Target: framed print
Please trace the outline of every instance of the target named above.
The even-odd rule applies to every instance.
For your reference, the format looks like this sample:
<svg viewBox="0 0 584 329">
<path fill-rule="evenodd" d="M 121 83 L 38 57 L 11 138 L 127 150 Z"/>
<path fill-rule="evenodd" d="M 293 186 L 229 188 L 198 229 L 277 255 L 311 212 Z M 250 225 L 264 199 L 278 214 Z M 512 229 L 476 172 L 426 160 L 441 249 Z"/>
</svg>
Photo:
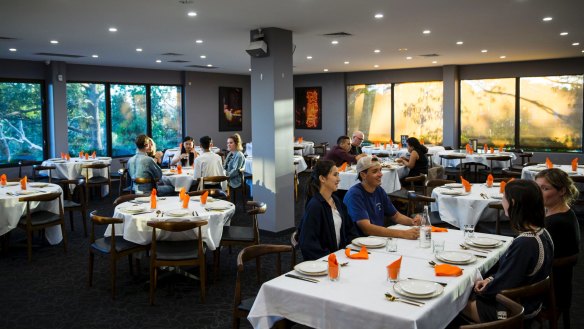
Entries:
<svg viewBox="0 0 584 329">
<path fill-rule="evenodd" d="M 242 88 L 224 87 L 219 87 L 219 131 L 242 131 Z"/>
<path fill-rule="evenodd" d="M 321 87 L 301 87 L 295 89 L 295 129 L 322 129 L 322 92 Z"/>
</svg>

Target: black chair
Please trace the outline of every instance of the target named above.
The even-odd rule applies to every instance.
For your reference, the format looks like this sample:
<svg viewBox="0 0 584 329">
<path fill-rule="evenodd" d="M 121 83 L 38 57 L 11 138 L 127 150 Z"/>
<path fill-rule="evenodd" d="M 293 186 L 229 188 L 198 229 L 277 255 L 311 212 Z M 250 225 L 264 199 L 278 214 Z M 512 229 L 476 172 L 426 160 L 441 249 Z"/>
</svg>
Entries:
<svg viewBox="0 0 584 329">
<path fill-rule="evenodd" d="M 564 327 L 564 329 L 569 329 L 571 325 L 570 311 L 572 303 L 572 291 L 573 271 L 578 259 L 578 254 L 554 259 L 552 274 L 552 284 L 556 301 L 557 308 L 556 313 L 557 317 L 561 315 Z"/>
<path fill-rule="evenodd" d="M 524 309 L 522 305 L 505 296 L 501 294 L 496 294 L 496 301 L 505 307 L 507 314 L 507 318 L 490 322 L 481 323 L 477 324 L 463 325 L 458 329 L 519 329 L 523 328 L 523 320 Z"/>
<path fill-rule="evenodd" d="M 463 154 L 442 154 L 438 156 L 441 158 L 441 164 L 444 168 L 444 172 L 447 178 L 452 178 L 456 181 L 460 181 L 460 176 L 463 176 L 468 173 L 468 169 L 464 168 L 463 161 L 467 156 Z M 447 167 L 443 165 L 443 160 L 458 160 L 459 164 L 454 167 Z"/>
<path fill-rule="evenodd" d="M 550 276 L 545 279 L 533 284 L 516 288 L 503 290 L 499 293 L 520 303 L 523 298 L 531 298 L 539 296 L 543 297 L 544 305 L 547 309 L 540 311 L 536 318 L 539 320 L 548 320 L 549 329 L 557 329 L 557 318 L 555 312 L 556 307 L 554 293 L 551 284 Z"/>
<path fill-rule="evenodd" d="M 61 180 L 60 182 L 62 186 L 63 191 L 65 191 L 65 195 L 63 205 L 65 211 L 69 213 L 71 231 L 74 231 L 74 219 L 73 212 L 79 211 L 81 215 L 84 232 L 84 236 L 87 237 L 87 206 L 85 194 L 85 180 L 82 178 L 72 180 Z M 71 186 L 73 186 L 73 190 L 71 193 Z"/>
<path fill-rule="evenodd" d="M 52 170 L 55 170 L 56 168 L 55 166 L 51 166 L 33 165 L 32 168 L 32 180 L 36 182 L 46 181 L 49 183 L 53 182 L 52 181 Z M 48 174 L 43 174 L 39 173 L 42 171 L 48 171 Z"/>
</svg>

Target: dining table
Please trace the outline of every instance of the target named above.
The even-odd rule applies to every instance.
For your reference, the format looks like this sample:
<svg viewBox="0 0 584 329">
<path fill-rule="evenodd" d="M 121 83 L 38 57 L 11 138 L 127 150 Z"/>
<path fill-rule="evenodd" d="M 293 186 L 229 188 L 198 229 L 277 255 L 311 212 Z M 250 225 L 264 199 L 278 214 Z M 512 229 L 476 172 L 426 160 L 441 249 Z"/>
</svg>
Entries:
<svg viewBox="0 0 584 329">
<path fill-rule="evenodd" d="M 51 178 L 73 180 L 83 177 L 88 178 L 95 176 L 99 176 L 108 177 L 108 169 L 93 169 L 87 170 L 83 169 L 83 165 L 88 165 L 102 163 L 111 165 L 112 159 L 111 157 L 98 157 L 94 158 L 90 157 L 87 159 L 83 157 L 76 157 L 69 160 L 58 158 L 52 158 L 42 162 L 42 166 L 53 166 L 57 169 L 51 170 Z M 102 195 L 109 195 L 109 187 L 107 184 L 101 186 Z M 41 171 L 41 174 L 48 174 L 48 171 Z M 74 184 L 69 187 L 73 188 Z"/>
<path fill-rule="evenodd" d="M 176 192 L 180 191 L 182 187 L 188 192 L 191 188 L 193 183 L 197 181 L 194 177 L 194 167 L 182 167 L 182 172 L 179 174 L 176 169 L 162 169 L 162 174 L 161 181 L 165 184 L 174 186 Z"/>
<path fill-rule="evenodd" d="M 535 180 L 535 176 L 540 172 L 547 168 L 546 164 L 536 164 L 538 165 L 527 166 L 522 169 L 521 177 L 522 179 Z M 557 168 L 564 171 L 570 176 L 584 176 L 584 165 L 577 165 L 576 171 L 572 171 L 572 165 L 566 165 L 554 164 L 552 168 Z"/>
<path fill-rule="evenodd" d="M 487 249 L 463 250 L 461 246 L 467 243 L 462 231 L 450 229 L 446 232 L 432 233 L 432 239 L 444 241 L 444 251 L 434 254 L 431 248 L 421 248 L 417 240 L 397 239 L 397 252 L 388 252 L 385 247 L 385 238 L 368 237 L 369 241 L 380 240 L 381 244 L 368 248 L 368 259 L 349 259 L 343 249 L 335 252 L 338 263 L 347 265 L 339 267 L 341 277 L 336 281 L 329 280 L 326 272 L 312 273 L 302 271 L 310 267 L 298 263 L 292 271 L 266 282 L 261 287 L 247 318 L 255 329 L 271 328 L 274 323 L 284 318 L 300 324 L 315 328 L 372 328 L 436 329 L 444 328 L 454 319 L 467 303 L 475 281 L 481 279 L 486 272 L 493 267 L 509 246 L 513 238 L 504 236 L 476 233 L 472 241 L 490 241 L 494 243 Z M 456 265 L 462 269 L 461 276 L 436 276 L 434 268 L 429 262 L 443 263 L 447 260 L 462 260 Z M 387 266 L 402 257 L 398 280 L 394 283 L 387 280 Z M 326 256 L 309 265 L 317 267 L 326 260 Z M 391 228 L 407 230 L 408 226 L 397 225 Z M 387 293 L 396 298 L 392 301 L 385 297 Z M 301 278 L 316 279 L 310 282 Z M 415 306 L 407 301 L 414 301 Z"/>
<path fill-rule="evenodd" d="M 385 161 L 382 168 L 381 187 L 388 193 L 390 193 L 401 189 L 400 178 L 406 177 L 409 171 L 407 167 L 391 161 Z M 358 179 L 358 174 L 356 171 L 356 166 L 352 165 L 344 171 L 340 171 L 339 174 L 340 181 L 338 187 L 339 190 L 348 190 L 354 185 L 361 183 Z"/>
<path fill-rule="evenodd" d="M 42 183 L 27 183 L 27 190 L 22 190 L 19 182 L 8 182 L 5 187 L 0 187 L 0 211 L 2 214 L 0 217 L 0 236 L 5 234 L 16 228 L 22 216 L 26 215 L 26 202 L 20 202 L 19 198 L 27 196 L 57 192 L 61 193 L 61 205 L 63 202 L 63 196 L 62 189 L 58 184 Z M 57 199 L 45 202 L 30 202 L 31 210 L 33 212 L 41 210 L 59 214 L 59 202 Z M 49 227 L 45 229 L 45 236 L 48 242 L 53 245 L 60 243 L 63 238 L 61 228 L 59 225 Z"/>
<path fill-rule="evenodd" d="M 295 155 L 305 156 L 314 154 L 314 142 L 310 141 L 306 141 L 302 140 L 304 141 L 295 141 L 294 143 L 294 147 L 303 147 L 303 149 L 295 151 Z"/>
<path fill-rule="evenodd" d="M 224 226 L 228 226 L 235 212 L 235 205 L 227 201 L 208 197 L 206 205 L 200 204 L 200 197 L 191 197 L 187 208 L 182 208 L 182 201 L 177 197 L 157 197 L 157 209 L 150 209 L 150 197 L 143 197 L 122 203 L 115 207 L 113 217 L 123 219 L 123 223 L 116 224 L 116 234 L 131 242 L 144 245 L 151 243 L 152 235 L 152 228 L 147 226 L 147 222 L 152 220 L 157 221 L 173 220 L 188 221 L 207 220 L 208 224 L 202 226 L 203 241 L 209 250 L 214 250 L 219 247 Z M 169 240 L 176 241 L 197 239 L 196 230 L 182 232 L 161 232 L 156 235 L 159 240 Z M 111 236 L 111 227 L 107 227 L 104 236 Z"/>
<path fill-rule="evenodd" d="M 295 155 L 293 158 L 296 172 L 299 173 L 305 171 L 308 167 L 308 166 L 303 156 Z M 244 168 L 244 172 L 248 174 L 253 174 L 253 157 L 248 155 L 245 159 Z"/>
<path fill-rule="evenodd" d="M 434 163 L 441 165 L 445 167 L 455 167 L 459 165 L 459 159 L 449 160 L 440 158 L 440 155 L 459 155 L 464 156 L 462 159 L 462 163 L 479 163 L 489 167 L 491 166 L 491 162 L 488 158 L 495 156 L 511 156 L 511 162 L 515 161 L 517 157 L 515 153 L 509 152 L 499 152 L 498 150 L 494 150 L 494 154 L 489 152 L 485 153 L 483 150 L 479 150 L 471 154 L 466 153 L 465 150 L 444 150 L 436 153 L 433 157 Z M 507 161 L 493 161 L 493 166 L 499 168 L 506 168 L 511 164 Z"/>
</svg>

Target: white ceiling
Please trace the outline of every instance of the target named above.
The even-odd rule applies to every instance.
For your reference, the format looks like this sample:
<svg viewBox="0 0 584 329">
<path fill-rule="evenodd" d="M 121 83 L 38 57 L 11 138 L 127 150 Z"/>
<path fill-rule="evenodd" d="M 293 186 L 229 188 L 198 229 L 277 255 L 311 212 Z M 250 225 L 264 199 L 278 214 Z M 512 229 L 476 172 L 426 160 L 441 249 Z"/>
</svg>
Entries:
<svg viewBox="0 0 584 329">
<path fill-rule="evenodd" d="M 294 74 L 317 73 L 326 68 L 331 72 L 340 72 L 483 63 L 574 57 L 584 56 L 584 1 L 580 0 L 347 0 L 88 0 L 0 0 L 0 58 L 34 60 L 59 60 L 74 64 L 86 64 L 226 73 L 248 74 L 250 59 L 245 50 L 249 43 L 250 30 L 264 27 L 277 27 L 294 31 Z M 331 45 L 332 39 L 322 34 L 346 31 L 354 36 L 338 38 L 339 45 Z M 81 55 L 78 59 L 35 55 L 40 52 Z M 215 65 L 217 69 L 192 69 L 185 65 Z M 419 55 L 434 53 L 439 57 L 425 58 Z M 187 17 L 188 10 L 197 12 L 197 17 Z M 384 19 L 374 19 L 375 13 L 384 13 Z M 116 33 L 107 32 L 111 25 L 119 29 Z M 185 60 L 189 63 L 170 63 L 169 60 Z M 179 56 L 163 56 L 167 52 L 183 54 Z M 553 17 L 550 22 L 541 21 L 546 16 Z M 428 36 L 421 32 L 426 29 L 432 30 Z M 49 44 L 52 39 L 60 41 L 57 45 Z M 196 44 L 195 39 L 203 39 L 204 43 Z M 560 32 L 568 32 L 568 36 L 560 36 Z M 464 45 L 456 45 L 456 41 L 464 41 Z M 143 48 L 143 52 L 137 53 L 135 48 Z M 10 52 L 8 48 L 16 48 L 17 52 Z M 92 58 L 91 54 L 98 54 L 100 58 Z M 374 54 L 376 48 L 382 52 Z"/>
</svg>

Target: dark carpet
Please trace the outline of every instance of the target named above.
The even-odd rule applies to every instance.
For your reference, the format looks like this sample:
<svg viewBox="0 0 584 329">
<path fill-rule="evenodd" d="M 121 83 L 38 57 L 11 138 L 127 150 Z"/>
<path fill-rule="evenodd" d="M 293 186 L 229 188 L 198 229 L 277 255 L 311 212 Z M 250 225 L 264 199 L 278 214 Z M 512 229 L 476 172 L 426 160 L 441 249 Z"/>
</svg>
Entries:
<svg viewBox="0 0 584 329">
<path fill-rule="evenodd" d="M 87 285 L 89 239 L 84 237 L 80 216 L 77 216 L 73 233 L 67 219 L 68 251 L 64 253 L 62 245 L 50 246 L 40 238 L 36 240 L 38 246 L 33 249 L 33 260 L 28 264 L 23 231 L 16 229 L 10 233 L 10 249 L 0 255 L 0 328 L 194 328 L 231 328 L 231 313 L 235 286 L 236 260 L 240 248 L 234 248 L 231 254 L 226 248 L 222 251 L 221 269 L 218 281 L 213 284 L 212 253 L 207 252 L 208 278 L 206 303 L 201 303 L 199 282 L 179 276 L 173 275 L 160 281 L 157 288 L 155 305 L 150 307 L 148 297 L 148 261 L 141 262 L 141 272 L 134 277 L 130 276 L 127 259 L 119 260 L 117 274 L 117 300 L 111 300 L 110 271 L 108 257 L 95 257 L 93 288 Z M 583 302 L 584 298 L 584 284 L 577 279 L 584 271 L 584 260 L 581 254 L 574 276 L 574 299 L 572 311 L 572 328 L 584 328 Z M 247 270 L 243 282 L 243 297 L 253 296 L 260 287 L 256 282 L 254 261 Z M 99 200 L 91 200 L 89 210 L 97 209 L 108 215 L 113 213 L 112 196 Z M 290 234 L 277 236 L 261 233 L 261 243 L 289 244 Z M 274 258 L 262 259 L 262 281 L 275 275 Z M 250 226 L 251 222 L 239 204 L 231 225 Z M 305 201 L 303 188 L 296 206 L 296 223 L 301 218 Z M 290 257 L 283 258 L 283 269 L 290 268 Z M 241 328 L 252 328 L 247 321 L 242 321 Z M 198 268 L 192 271 L 198 275 Z M 301 183 L 306 178 L 301 176 Z"/>
</svg>

